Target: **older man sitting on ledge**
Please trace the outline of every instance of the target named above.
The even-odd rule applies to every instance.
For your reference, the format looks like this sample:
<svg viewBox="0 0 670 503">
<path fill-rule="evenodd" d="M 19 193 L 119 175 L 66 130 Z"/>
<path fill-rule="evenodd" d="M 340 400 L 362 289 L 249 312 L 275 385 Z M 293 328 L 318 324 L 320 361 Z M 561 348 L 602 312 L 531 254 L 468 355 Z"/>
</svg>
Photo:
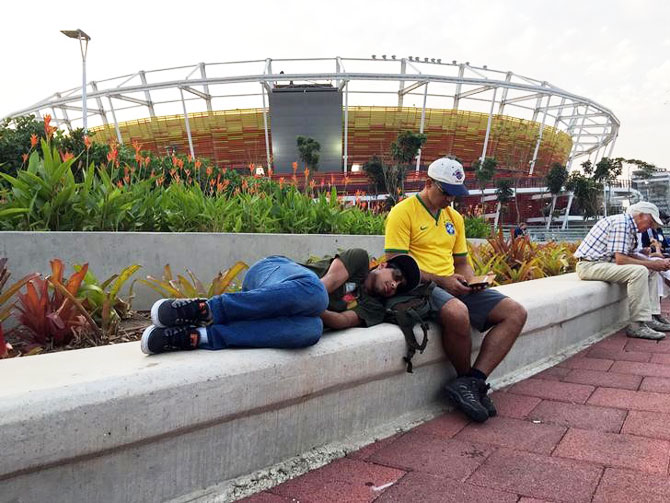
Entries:
<svg viewBox="0 0 670 503">
<path fill-rule="evenodd" d="M 630 323 L 625 332 L 630 337 L 657 340 L 665 338 L 664 332 L 670 332 L 670 322 L 661 315 L 658 287 L 658 272 L 670 270 L 670 259 L 654 260 L 634 256 L 638 232 L 645 232 L 653 226 L 662 225 L 658 209 L 654 204 L 647 202 L 639 202 L 629 207 L 626 214 L 620 214 L 601 219 L 593 226 L 574 254 L 578 261 L 575 271 L 581 280 L 597 280 L 626 284 L 630 311 Z"/>
</svg>

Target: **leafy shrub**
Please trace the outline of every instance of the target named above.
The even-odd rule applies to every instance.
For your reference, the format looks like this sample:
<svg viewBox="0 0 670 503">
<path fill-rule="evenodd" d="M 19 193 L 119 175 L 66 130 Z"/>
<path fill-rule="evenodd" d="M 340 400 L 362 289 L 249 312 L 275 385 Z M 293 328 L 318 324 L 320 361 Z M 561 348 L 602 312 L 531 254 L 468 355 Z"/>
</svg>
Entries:
<svg viewBox="0 0 670 503">
<path fill-rule="evenodd" d="M 174 277 L 169 264 L 165 265 L 162 279 L 157 279 L 147 275 L 146 280 L 140 279 L 139 281 L 160 294 L 164 298 L 207 298 L 227 292 L 239 291 L 241 285 L 235 279 L 244 269 L 248 269 L 248 265 L 243 262 L 239 261 L 224 272 L 219 271 L 207 287 L 187 268 L 186 271 L 190 280 L 180 274 Z"/>
<path fill-rule="evenodd" d="M 465 217 L 464 221 L 465 227 L 465 232 L 467 237 L 473 239 L 485 239 L 490 237 L 492 230 L 491 225 L 482 217 Z"/>
</svg>

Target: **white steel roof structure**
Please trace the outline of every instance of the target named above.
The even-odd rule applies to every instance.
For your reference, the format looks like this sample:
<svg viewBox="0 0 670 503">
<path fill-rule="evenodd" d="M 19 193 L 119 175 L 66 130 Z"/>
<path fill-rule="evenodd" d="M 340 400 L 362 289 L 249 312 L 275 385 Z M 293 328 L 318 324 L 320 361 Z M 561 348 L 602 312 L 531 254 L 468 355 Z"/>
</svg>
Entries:
<svg viewBox="0 0 670 503">
<path fill-rule="evenodd" d="M 486 151 L 492 116 L 503 115 L 530 120 L 564 131 L 571 136 L 573 144 L 568 163 L 569 169 L 574 158 L 595 154 L 595 160 L 606 155 L 611 157 L 621 123 L 611 110 L 588 98 L 576 95 L 546 82 L 506 71 L 432 58 L 379 56 L 367 58 L 270 59 L 189 65 L 135 73 L 87 83 L 85 96 L 89 127 L 114 124 L 120 142 L 119 121 L 178 114 L 184 117 L 192 153 L 188 113 L 261 107 L 267 115 L 266 94 L 277 84 L 332 84 L 344 92 L 344 156 L 347 167 L 347 112 L 349 106 L 415 107 L 419 108 L 458 109 L 488 113 L 489 118 L 482 158 Z M 75 87 L 52 95 L 30 106 L 12 113 L 8 117 L 33 114 L 39 117 L 50 112 L 55 124 L 70 129 L 83 125 L 82 87 Z M 540 126 L 535 152 L 528 171 L 531 175 L 544 130 Z"/>
</svg>

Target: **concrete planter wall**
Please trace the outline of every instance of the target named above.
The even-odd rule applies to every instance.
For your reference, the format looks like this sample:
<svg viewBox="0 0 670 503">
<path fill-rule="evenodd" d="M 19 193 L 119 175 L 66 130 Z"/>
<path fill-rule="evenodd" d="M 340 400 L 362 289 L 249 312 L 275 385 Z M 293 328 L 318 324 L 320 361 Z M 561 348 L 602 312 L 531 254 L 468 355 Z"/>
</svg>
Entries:
<svg viewBox="0 0 670 503">
<path fill-rule="evenodd" d="M 8 257 L 8 266 L 14 280 L 32 272 L 48 273 L 50 269 L 49 261 L 54 258 L 63 259 L 67 267 L 66 275 L 71 273 L 73 264 L 89 263 L 89 268 L 101 281 L 131 264 L 139 264 L 143 266 L 132 278 L 143 278 L 148 275 L 158 278 L 162 276 L 164 266 L 169 263 L 174 274 L 184 274 L 187 267 L 204 282 L 210 281 L 218 271 L 227 269 L 240 259 L 249 265 L 266 256 L 274 254 L 283 255 L 298 261 L 306 260 L 310 255 L 321 256 L 334 253 L 338 249 L 357 247 L 364 248 L 375 257 L 383 254 L 383 236 L 260 234 L 207 233 L 141 233 L 81 232 L 0 232 L 0 257 Z M 133 305 L 134 309 L 148 309 L 158 296 L 155 292 L 144 285 L 137 283 Z"/>
<path fill-rule="evenodd" d="M 126 502 L 212 500 L 212 486 L 332 442 L 342 441 L 424 411 L 434 411 L 444 405 L 441 388 L 453 372 L 445 358 L 436 326 L 430 332 L 431 341 L 425 353 L 415 356 L 415 374 L 406 374 L 402 359 L 406 346 L 398 326 L 384 324 L 368 329 L 354 329 L 326 334 L 316 346 L 298 351 L 268 349 L 182 352 L 148 357 L 140 353 L 139 342 L 0 361 L 0 500 L 16 502 L 50 501 L 55 502 L 89 501 Z M 17 277 L 32 270 L 48 270 L 48 260 L 58 255 L 69 263 L 87 260 L 97 275 L 105 276 L 132 262 L 145 264 L 144 274 L 158 275 L 167 261 L 177 270 L 187 266 L 204 277 L 240 258 L 250 262 L 272 252 L 303 259 L 309 254 L 325 254 L 338 247 L 360 246 L 380 254 L 383 237 L 321 236 L 108 234 L 54 233 L 45 234 L 9 233 L 2 235 L 2 251 Z M 530 313 L 527 324 L 516 345 L 492 377 L 498 387 L 537 372 L 618 328 L 629 316 L 624 288 L 599 282 L 580 282 L 573 273 L 567 275 L 501 287 L 501 291 L 522 303 Z M 483 336 L 474 333 L 475 353 Z"/>
</svg>

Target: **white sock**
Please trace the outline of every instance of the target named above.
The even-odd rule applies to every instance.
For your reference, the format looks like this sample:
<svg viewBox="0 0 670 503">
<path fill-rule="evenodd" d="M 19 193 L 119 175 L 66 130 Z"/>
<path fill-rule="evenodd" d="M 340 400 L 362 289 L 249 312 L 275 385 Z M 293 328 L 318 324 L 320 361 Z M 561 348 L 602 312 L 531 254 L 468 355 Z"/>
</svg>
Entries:
<svg viewBox="0 0 670 503">
<path fill-rule="evenodd" d="M 207 331 L 206 332 L 206 327 L 199 327 L 197 329 L 200 336 L 199 344 L 198 345 L 200 346 L 206 344 L 207 344 L 208 340 Z"/>
</svg>

